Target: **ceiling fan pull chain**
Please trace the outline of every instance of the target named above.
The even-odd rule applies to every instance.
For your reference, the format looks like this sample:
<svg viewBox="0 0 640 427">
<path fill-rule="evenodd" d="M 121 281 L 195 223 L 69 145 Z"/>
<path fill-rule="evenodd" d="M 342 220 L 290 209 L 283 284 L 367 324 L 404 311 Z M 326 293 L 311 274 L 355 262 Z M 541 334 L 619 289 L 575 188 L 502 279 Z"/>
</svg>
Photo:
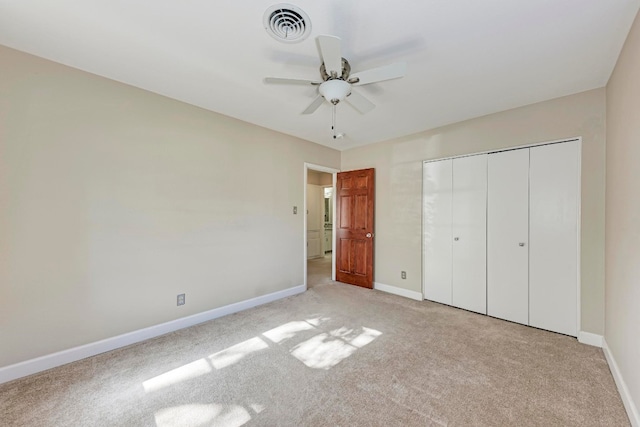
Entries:
<svg viewBox="0 0 640 427">
<path fill-rule="evenodd" d="M 333 138 L 335 139 L 337 138 L 335 129 L 336 115 L 336 105 L 335 103 L 332 107 L 332 126 Z"/>
</svg>

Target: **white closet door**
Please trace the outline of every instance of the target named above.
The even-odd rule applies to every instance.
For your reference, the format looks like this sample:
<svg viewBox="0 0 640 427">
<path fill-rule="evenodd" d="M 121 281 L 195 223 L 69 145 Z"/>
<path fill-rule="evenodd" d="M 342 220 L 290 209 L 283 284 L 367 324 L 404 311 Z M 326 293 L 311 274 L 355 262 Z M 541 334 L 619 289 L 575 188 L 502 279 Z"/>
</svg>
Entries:
<svg viewBox="0 0 640 427">
<path fill-rule="evenodd" d="M 452 305 L 480 313 L 486 314 L 486 227 L 487 155 L 479 155 L 453 159 L 453 198 L 452 202 L 453 210 L 452 214 L 453 222 L 453 265 L 452 280 L 453 296 Z"/>
<path fill-rule="evenodd" d="M 487 218 L 487 314 L 507 320 L 528 325 L 529 307 L 528 271 L 529 257 L 528 247 L 529 221 L 529 149 L 520 149 L 488 155 L 488 195 Z"/>
<path fill-rule="evenodd" d="M 424 295 L 425 299 L 447 304 L 452 304 L 452 189 L 452 159 L 432 162 L 425 162 L 423 168 L 423 228 L 424 250 Z"/>
<path fill-rule="evenodd" d="M 530 325 L 541 328 L 577 337 L 578 236 L 579 166 L 579 146 L 577 141 L 530 148 L 530 282 L 529 299 Z"/>
</svg>

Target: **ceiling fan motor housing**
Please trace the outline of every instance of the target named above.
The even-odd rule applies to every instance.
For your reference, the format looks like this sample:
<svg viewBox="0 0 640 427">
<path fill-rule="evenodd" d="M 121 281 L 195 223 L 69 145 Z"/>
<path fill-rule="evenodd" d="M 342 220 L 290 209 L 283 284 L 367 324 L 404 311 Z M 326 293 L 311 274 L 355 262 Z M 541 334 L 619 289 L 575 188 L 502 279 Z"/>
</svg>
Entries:
<svg viewBox="0 0 640 427">
<path fill-rule="evenodd" d="M 323 80 L 326 81 L 333 79 L 341 79 L 346 81 L 349 77 L 351 69 L 349 62 L 344 58 L 342 58 L 342 74 L 339 76 L 333 77 L 326 72 L 326 68 L 324 62 L 320 67 L 320 73 Z"/>
</svg>

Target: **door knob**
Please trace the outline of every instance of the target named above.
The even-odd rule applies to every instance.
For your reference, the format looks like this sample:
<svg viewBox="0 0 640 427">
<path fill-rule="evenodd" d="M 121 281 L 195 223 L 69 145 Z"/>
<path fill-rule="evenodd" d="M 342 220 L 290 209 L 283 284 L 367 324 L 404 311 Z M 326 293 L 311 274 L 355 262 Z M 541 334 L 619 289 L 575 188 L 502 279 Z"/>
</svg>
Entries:
<svg viewBox="0 0 640 427">
<path fill-rule="evenodd" d="M 454 241 L 459 241 L 459 237 L 454 237 Z"/>
<path fill-rule="evenodd" d="M 520 247 L 524 247 L 525 245 L 525 243 L 524 242 L 520 242 L 519 245 Z"/>
<path fill-rule="evenodd" d="M 372 237 L 372 233 L 367 233 L 366 236 L 367 238 L 371 238 Z"/>
</svg>

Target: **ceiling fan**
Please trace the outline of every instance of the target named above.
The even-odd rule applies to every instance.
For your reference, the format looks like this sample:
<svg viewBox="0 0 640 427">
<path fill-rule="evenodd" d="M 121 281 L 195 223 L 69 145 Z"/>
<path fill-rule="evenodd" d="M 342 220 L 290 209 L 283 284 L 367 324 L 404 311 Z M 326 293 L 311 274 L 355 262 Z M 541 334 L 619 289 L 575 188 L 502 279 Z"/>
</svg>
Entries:
<svg viewBox="0 0 640 427">
<path fill-rule="evenodd" d="M 404 77 L 406 70 L 406 64 L 402 62 L 396 63 L 351 74 L 351 67 L 348 61 L 342 57 L 341 48 L 341 40 L 337 36 L 321 35 L 316 38 L 319 47 L 322 63 L 320 70 L 322 81 L 269 77 L 265 78 L 264 82 L 270 84 L 287 84 L 310 85 L 318 86 L 318 95 L 302 114 L 310 114 L 317 110 L 325 99 L 334 106 L 343 101 L 347 102 L 362 114 L 370 111 L 376 106 L 364 96 L 353 90 L 353 86 L 359 86 Z"/>
</svg>

